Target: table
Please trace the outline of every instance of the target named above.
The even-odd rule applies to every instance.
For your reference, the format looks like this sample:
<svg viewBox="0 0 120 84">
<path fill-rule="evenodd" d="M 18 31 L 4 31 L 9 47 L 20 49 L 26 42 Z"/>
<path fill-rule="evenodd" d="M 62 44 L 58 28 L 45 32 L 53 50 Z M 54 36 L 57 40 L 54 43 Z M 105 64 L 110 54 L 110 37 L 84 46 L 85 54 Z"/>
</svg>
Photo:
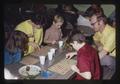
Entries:
<svg viewBox="0 0 120 84">
<path fill-rule="evenodd" d="M 62 49 L 57 49 L 56 53 L 53 60 L 51 62 L 47 60 L 49 59 L 47 59 L 44 68 L 45 66 L 45 70 L 46 69 L 51 66 L 57 63 L 61 60 L 65 58 L 65 53 L 66 55 L 67 51 Z M 65 74 L 66 75 L 61 75 L 57 73 L 55 73 L 51 76 L 47 78 L 44 78 L 39 75 L 36 77 L 34 78 L 37 79 L 72 79 L 70 78 L 74 77 L 75 73 L 75 71 L 74 73 L 71 69 L 70 71 Z M 11 73 L 16 76 L 20 78 L 21 78 L 20 74 L 18 73 L 18 69 L 23 66 L 25 65 L 21 63 L 16 63 L 14 64 L 5 65 L 5 67 L 9 70 L 10 70 Z M 34 65 L 40 66 L 40 63 L 38 62 Z M 31 55 L 34 57 L 39 59 L 37 56 Z M 74 59 L 76 59 L 75 57 Z"/>
</svg>

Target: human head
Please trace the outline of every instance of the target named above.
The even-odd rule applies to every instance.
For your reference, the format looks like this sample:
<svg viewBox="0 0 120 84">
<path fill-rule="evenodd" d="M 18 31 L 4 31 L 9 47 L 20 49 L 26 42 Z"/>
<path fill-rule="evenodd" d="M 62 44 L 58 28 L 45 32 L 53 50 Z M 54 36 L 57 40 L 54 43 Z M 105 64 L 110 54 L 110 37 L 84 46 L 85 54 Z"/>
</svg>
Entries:
<svg viewBox="0 0 120 84">
<path fill-rule="evenodd" d="M 61 28 L 62 24 L 63 26 L 64 21 L 63 17 L 59 15 L 55 15 L 53 19 L 53 25 L 57 28 Z"/>
<path fill-rule="evenodd" d="M 10 38 L 7 43 L 6 48 L 11 52 L 15 52 L 15 49 L 20 49 L 22 52 L 27 51 L 28 40 L 28 36 L 24 33 L 20 31 L 16 31 L 18 30 L 14 31 L 13 32 Z"/>
<path fill-rule="evenodd" d="M 92 4 L 90 8 L 87 9 L 83 15 L 83 16 L 87 17 L 91 17 L 92 14 L 96 14 L 98 16 L 104 15 L 104 11 L 103 10 L 99 4 Z"/>
<path fill-rule="evenodd" d="M 85 38 L 82 34 L 78 33 L 77 33 L 73 35 L 71 41 L 72 39 L 71 43 L 72 42 L 71 44 L 75 50 L 79 50 L 81 46 L 81 44 L 85 42 Z"/>
<path fill-rule="evenodd" d="M 101 28 L 102 30 L 107 23 L 107 19 L 105 15 L 99 16 L 99 17 L 95 14 L 93 14 L 90 19 L 91 25 L 93 26 L 93 30 L 96 32 L 101 31 Z"/>
</svg>

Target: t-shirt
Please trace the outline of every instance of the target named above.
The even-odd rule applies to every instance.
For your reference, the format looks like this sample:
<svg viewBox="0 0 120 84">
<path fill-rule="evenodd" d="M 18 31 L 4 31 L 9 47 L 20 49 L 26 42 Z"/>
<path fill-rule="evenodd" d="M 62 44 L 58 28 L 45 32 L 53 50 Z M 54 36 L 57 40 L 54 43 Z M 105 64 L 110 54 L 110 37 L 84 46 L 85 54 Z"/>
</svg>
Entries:
<svg viewBox="0 0 120 84">
<path fill-rule="evenodd" d="M 108 25 L 106 25 L 105 28 L 102 33 L 100 32 L 96 32 L 94 36 L 93 37 L 94 41 L 100 42 L 103 46 L 103 49 L 109 52 L 111 56 L 115 57 L 116 56 L 116 52 L 115 39 L 115 29 Z"/>
<path fill-rule="evenodd" d="M 96 80 L 100 79 L 100 65 L 99 58 L 97 52 L 94 48 L 87 44 L 85 44 L 82 48 L 81 47 L 77 53 L 77 66 L 79 70 L 81 73 L 89 71 L 90 73 L 91 71 L 92 78 L 90 79 Z M 75 79 L 78 80 L 85 80 L 85 78 L 84 78 L 78 74 L 77 75 Z"/>
<path fill-rule="evenodd" d="M 50 28 L 46 30 L 44 40 L 44 41 L 48 40 L 46 41 L 58 41 L 62 38 L 62 34 L 61 29 L 57 29 L 53 27 L 50 27 Z"/>
</svg>

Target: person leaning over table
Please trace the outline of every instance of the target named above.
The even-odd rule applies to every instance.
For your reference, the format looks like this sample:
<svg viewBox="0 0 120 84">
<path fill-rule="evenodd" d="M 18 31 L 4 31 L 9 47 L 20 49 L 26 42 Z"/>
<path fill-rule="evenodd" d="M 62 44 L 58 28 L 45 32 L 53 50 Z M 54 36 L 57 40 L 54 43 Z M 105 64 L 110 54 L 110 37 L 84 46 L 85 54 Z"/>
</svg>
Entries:
<svg viewBox="0 0 120 84">
<path fill-rule="evenodd" d="M 100 68 L 99 57 L 96 50 L 88 44 L 82 40 L 81 39 L 81 35 L 79 34 L 77 34 L 72 37 L 73 43 L 70 43 L 72 46 L 76 51 L 74 52 L 70 52 L 66 54 L 66 59 L 70 59 L 75 55 L 77 55 L 77 65 L 73 65 L 72 64 L 71 69 L 77 73 L 75 79 L 76 80 L 99 80 L 100 78 L 100 71 L 101 73 Z"/>
<path fill-rule="evenodd" d="M 115 28 L 113 28 L 109 25 L 107 24 L 107 20 L 105 15 L 99 16 L 99 18 L 96 14 L 92 14 L 94 15 L 91 15 L 91 20 L 90 18 L 91 23 L 93 26 L 93 30 L 96 32 L 94 36 L 93 37 L 94 41 L 98 51 L 101 65 L 103 66 L 107 66 L 111 70 L 115 71 L 115 63 L 116 53 L 115 38 Z"/>
<path fill-rule="evenodd" d="M 16 30 L 17 31 L 13 31 L 6 45 L 5 44 L 4 53 L 4 63 L 5 65 L 8 64 L 16 63 L 20 61 L 21 61 L 22 55 L 23 54 L 26 52 L 27 52 L 28 48 L 27 50 L 28 44 L 28 36 L 24 33 L 20 31 Z"/>
<path fill-rule="evenodd" d="M 27 33 L 28 38 L 29 36 L 29 41 L 28 46 L 29 44 L 28 48 L 28 52 L 27 52 L 23 55 L 26 56 L 37 50 L 40 50 L 40 45 L 42 44 L 43 36 L 43 28 L 41 23 L 40 23 L 42 18 L 37 17 L 33 16 L 34 17 L 30 17 L 26 20 L 22 22 L 16 26 L 15 30 L 18 30 L 24 32 L 26 35 Z"/>
<path fill-rule="evenodd" d="M 44 39 L 44 43 L 51 44 L 56 44 L 61 38 L 62 40 L 62 34 L 63 36 L 61 29 L 62 24 L 63 26 L 64 21 L 63 17 L 59 15 L 54 15 L 53 22 L 50 28 L 47 29 L 45 33 Z"/>
</svg>

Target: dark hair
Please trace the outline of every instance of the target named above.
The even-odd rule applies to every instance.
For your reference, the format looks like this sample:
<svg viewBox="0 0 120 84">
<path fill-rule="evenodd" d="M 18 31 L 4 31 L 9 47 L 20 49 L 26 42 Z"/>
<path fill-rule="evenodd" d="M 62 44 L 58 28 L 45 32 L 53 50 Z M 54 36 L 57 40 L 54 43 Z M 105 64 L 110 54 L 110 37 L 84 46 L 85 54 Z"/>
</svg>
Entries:
<svg viewBox="0 0 120 84">
<path fill-rule="evenodd" d="M 16 30 L 18 31 L 13 31 L 13 32 L 10 37 L 5 47 L 9 50 L 7 51 L 11 51 L 9 52 L 14 53 L 16 49 L 20 49 L 22 52 L 27 51 L 28 40 L 28 36 L 24 33 L 20 31 Z"/>
<path fill-rule="evenodd" d="M 104 23 L 105 24 L 107 24 L 107 17 L 104 15 L 100 15 L 102 16 L 97 17 L 98 21 L 102 20 Z"/>
<path fill-rule="evenodd" d="M 91 7 L 88 8 L 83 15 L 84 17 L 87 16 L 85 17 L 90 17 L 94 14 L 98 15 L 96 14 L 101 13 L 100 15 L 104 15 L 104 11 L 103 10 L 99 4 L 94 4 L 98 7 L 95 9 Z"/>
<path fill-rule="evenodd" d="M 74 41 L 76 41 L 80 43 L 85 42 L 85 38 L 82 34 L 78 33 L 77 33 L 73 35 L 71 40 Z"/>
</svg>

